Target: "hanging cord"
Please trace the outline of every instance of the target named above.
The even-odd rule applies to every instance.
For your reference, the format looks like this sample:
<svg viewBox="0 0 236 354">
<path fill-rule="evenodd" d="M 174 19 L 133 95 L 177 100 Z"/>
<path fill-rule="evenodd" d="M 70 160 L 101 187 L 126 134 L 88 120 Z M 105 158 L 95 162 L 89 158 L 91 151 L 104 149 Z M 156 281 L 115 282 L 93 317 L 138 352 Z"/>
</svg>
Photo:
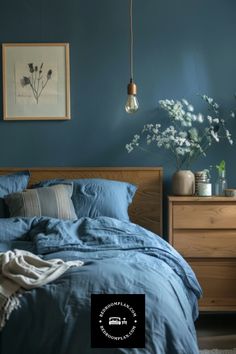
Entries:
<svg viewBox="0 0 236 354">
<path fill-rule="evenodd" d="M 134 75 L 133 70 L 133 0 L 130 0 L 129 8 L 130 26 L 130 74 L 131 82 L 133 82 Z"/>
</svg>

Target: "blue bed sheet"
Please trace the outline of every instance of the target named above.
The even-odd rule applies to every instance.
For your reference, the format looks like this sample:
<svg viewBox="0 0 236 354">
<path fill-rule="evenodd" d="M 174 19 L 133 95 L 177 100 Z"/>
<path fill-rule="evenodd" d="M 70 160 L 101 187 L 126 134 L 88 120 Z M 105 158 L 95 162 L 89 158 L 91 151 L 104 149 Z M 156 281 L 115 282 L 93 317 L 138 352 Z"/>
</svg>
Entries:
<svg viewBox="0 0 236 354">
<path fill-rule="evenodd" d="M 190 267 L 180 255 L 166 242 L 158 236 L 139 226 L 128 222 L 106 217 L 100 217 L 95 219 L 83 218 L 76 221 L 64 221 L 46 218 L 24 218 L 4 219 L 0 220 L 0 252 L 14 248 L 25 249 L 40 255 L 46 259 L 59 258 L 66 260 L 80 259 L 85 262 L 84 266 L 71 269 L 55 281 L 40 288 L 28 291 L 21 296 L 21 308 L 13 311 L 5 327 L 0 335 L 0 346 L 2 354 L 106 354 L 194 354 L 198 353 L 194 321 L 198 315 L 197 300 L 201 295 L 201 290 L 196 278 Z M 146 344 L 146 348 L 116 348 L 112 349 L 96 348 L 91 348 L 90 341 L 90 298 L 93 293 L 127 294 L 142 293 L 146 295 Z"/>
</svg>

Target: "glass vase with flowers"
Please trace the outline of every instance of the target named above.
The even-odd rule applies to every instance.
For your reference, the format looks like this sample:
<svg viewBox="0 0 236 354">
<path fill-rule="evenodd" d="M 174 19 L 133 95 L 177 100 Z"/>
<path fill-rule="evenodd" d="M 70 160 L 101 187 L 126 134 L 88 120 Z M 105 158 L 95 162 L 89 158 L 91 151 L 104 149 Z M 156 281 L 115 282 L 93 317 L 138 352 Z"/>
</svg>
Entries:
<svg viewBox="0 0 236 354">
<path fill-rule="evenodd" d="M 192 165 L 199 157 L 206 156 L 208 149 L 215 143 L 220 143 L 223 139 L 227 140 L 229 144 L 233 144 L 232 136 L 226 126 L 226 120 L 222 118 L 218 104 L 211 98 L 206 95 L 201 95 L 201 97 L 208 106 L 208 114 L 196 113 L 194 107 L 186 99 L 178 100 L 168 99 L 159 101 L 160 107 L 167 113 L 170 123 L 167 127 L 162 128 L 162 125 L 158 123 L 145 124 L 140 133 L 134 135 L 130 143 L 126 144 L 126 148 L 129 154 L 136 148 L 143 148 L 143 144 L 149 145 L 153 144 L 158 148 L 163 148 L 168 151 L 176 166 L 176 171 L 173 176 L 172 181 L 172 190 L 175 195 L 194 195 L 194 176 L 190 169 Z"/>
</svg>

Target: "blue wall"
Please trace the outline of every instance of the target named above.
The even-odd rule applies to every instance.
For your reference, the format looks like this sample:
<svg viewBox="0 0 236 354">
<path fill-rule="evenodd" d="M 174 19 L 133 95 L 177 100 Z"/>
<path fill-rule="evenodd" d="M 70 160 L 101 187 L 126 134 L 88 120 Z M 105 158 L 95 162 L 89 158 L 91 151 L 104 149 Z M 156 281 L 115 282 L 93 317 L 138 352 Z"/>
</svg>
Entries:
<svg viewBox="0 0 236 354">
<path fill-rule="evenodd" d="M 236 88 L 236 23 L 235 19 L 236 7 L 236 0 L 134 0 L 135 62 L 135 78 L 139 88 L 140 111 L 131 117 L 125 113 L 126 88 L 129 78 L 128 53 L 128 0 L 20 0 L 9 0 L 0 2 L 0 42 L 69 42 L 71 63 L 71 99 L 72 117 L 71 121 L 57 122 L 8 122 L 0 121 L 0 166 L 147 166 L 163 165 L 165 169 L 165 187 L 168 192 L 170 176 L 175 167 L 168 162 L 164 152 L 159 150 L 154 154 L 147 154 L 140 151 L 129 154 L 125 151 L 124 146 L 144 123 L 163 119 L 157 108 L 158 99 L 185 97 L 194 103 L 197 109 L 205 110 L 196 93 L 206 93 L 221 103 L 225 110 L 236 108 L 236 101 L 232 98 Z M 236 188 L 236 173 L 234 168 L 235 146 L 220 145 L 212 149 L 206 158 L 198 162 L 193 168 L 207 167 L 224 158 L 228 164 L 228 178 L 231 186 Z M 236 140 L 236 124 L 232 122 L 231 126 Z"/>
</svg>

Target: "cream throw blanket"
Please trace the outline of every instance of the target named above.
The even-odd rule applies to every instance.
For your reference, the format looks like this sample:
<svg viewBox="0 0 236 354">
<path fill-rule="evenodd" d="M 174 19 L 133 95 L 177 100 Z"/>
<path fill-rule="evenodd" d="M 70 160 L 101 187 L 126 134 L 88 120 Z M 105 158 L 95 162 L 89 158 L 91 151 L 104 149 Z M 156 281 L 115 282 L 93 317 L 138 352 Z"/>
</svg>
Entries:
<svg viewBox="0 0 236 354">
<path fill-rule="evenodd" d="M 54 259 L 46 261 L 30 252 L 17 249 L 13 251 L 8 251 L 4 253 L 0 253 L 0 330 L 2 330 L 12 311 L 20 306 L 19 296 L 26 290 L 42 286 L 56 279 L 71 267 L 84 265 L 82 261 L 73 261 L 65 262 L 60 259 Z"/>
</svg>

